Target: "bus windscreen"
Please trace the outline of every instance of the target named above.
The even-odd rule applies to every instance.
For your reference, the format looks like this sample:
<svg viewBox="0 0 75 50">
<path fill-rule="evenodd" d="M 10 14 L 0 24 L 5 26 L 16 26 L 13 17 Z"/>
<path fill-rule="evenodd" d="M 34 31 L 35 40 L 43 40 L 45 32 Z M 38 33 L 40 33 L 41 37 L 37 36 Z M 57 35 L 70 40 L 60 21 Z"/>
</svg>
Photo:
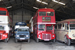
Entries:
<svg viewBox="0 0 75 50">
<path fill-rule="evenodd" d="M 47 26 L 46 29 L 49 30 L 53 30 L 53 26 Z"/>
<path fill-rule="evenodd" d="M 0 15 L 6 15 L 6 11 L 0 11 Z"/>
<path fill-rule="evenodd" d="M 45 31 L 45 25 L 43 24 L 39 24 L 38 27 L 39 31 Z"/>
<path fill-rule="evenodd" d="M 54 16 L 54 12 L 47 12 L 47 16 Z"/>
<path fill-rule="evenodd" d="M 70 24 L 70 29 L 75 29 L 75 24 Z"/>
</svg>

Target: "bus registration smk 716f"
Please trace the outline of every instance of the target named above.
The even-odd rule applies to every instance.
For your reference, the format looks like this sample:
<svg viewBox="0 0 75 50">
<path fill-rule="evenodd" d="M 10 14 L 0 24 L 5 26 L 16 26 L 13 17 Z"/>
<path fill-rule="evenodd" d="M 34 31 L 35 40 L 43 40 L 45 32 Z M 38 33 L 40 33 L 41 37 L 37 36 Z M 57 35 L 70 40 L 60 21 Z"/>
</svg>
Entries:
<svg viewBox="0 0 75 50">
<path fill-rule="evenodd" d="M 36 40 L 36 42 L 39 42 L 39 40 L 50 41 L 48 40 L 53 40 L 55 43 L 55 35 L 54 31 L 55 21 L 55 11 L 53 9 L 45 8 L 41 8 L 43 9 L 38 9 L 38 10 L 33 18 L 33 35 Z"/>
</svg>

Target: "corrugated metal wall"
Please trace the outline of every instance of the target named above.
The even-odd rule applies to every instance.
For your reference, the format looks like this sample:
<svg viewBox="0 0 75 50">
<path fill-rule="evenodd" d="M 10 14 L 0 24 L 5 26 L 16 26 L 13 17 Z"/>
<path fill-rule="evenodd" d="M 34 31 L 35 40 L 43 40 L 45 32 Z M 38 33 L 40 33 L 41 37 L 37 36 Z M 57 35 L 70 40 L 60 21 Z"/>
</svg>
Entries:
<svg viewBox="0 0 75 50">
<path fill-rule="evenodd" d="M 21 21 L 26 22 L 26 20 L 31 20 L 29 19 L 33 16 L 32 15 L 34 12 L 27 10 L 23 9 L 19 9 L 20 10 L 16 10 L 8 13 L 10 14 L 10 18 L 11 16 L 13 20 L 13 25 L 17 22 L 23 22 Z M 22 15 L 22 11 L 23 10 L 23 18 Z"/>
</svg>

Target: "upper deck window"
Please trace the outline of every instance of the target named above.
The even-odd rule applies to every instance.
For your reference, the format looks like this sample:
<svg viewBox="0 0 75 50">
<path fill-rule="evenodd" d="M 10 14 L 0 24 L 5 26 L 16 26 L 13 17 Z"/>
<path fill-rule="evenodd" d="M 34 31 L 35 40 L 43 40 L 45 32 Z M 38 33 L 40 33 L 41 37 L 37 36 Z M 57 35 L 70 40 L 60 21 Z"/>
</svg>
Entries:
<svg viewBox="0 0 75 50">
<path fill-rule="evenodd" d="M 54 16 L 54 12 L 47 12 L 47 16 Z"/>
<path fill-rule="evenodd" d="M 6 11 L 0 11 L 0 15 L 6 15 Z"/>
<path fill-rule="evenodd" d="M 46 12 L 39 12 L 39 16 L 46 16 Z"/>
</svg>

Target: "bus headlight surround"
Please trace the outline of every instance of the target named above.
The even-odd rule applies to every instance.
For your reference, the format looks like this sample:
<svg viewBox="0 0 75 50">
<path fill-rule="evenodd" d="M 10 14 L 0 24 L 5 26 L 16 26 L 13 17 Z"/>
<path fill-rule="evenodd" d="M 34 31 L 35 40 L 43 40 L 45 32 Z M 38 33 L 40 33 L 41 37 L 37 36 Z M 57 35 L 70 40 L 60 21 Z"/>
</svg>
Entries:
<svg viewBox="0 0 75 50">
<path fill-rule="evenodd" d="M 54 38 L 54 35 L 53 36 Z"/>
</svg>

